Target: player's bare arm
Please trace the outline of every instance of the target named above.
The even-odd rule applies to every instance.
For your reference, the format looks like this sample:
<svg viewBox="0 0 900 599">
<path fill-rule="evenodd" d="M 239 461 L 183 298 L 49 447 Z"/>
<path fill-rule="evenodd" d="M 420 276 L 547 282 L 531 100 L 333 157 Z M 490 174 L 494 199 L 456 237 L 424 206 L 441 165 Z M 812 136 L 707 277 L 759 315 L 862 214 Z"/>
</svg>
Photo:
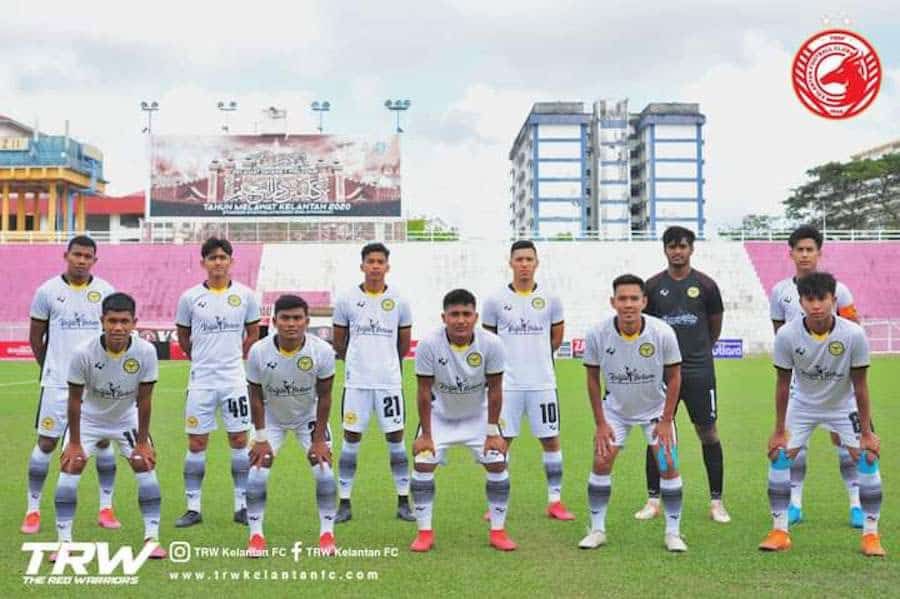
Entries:
<svg viewBox="0 0 900 599">
<path fill-rule="evenodd" d="M 776 368 L 777 376 L 776 380 L 775 399 L 776 414 L 774 431 L 770 438 L 768 446 L 769 458 L 774 459 L 780 449 L 785 449 L 787 446 L 787 437 L 785 427 L 786 410 L 787 410 L 792 374 L 792 370 Z"/>
<path fill-rule="evenodd" d="M 346 355 L 348 334 L 348 327 L 335 324 L 333 326 L 333 345 L 337 359 L 344 360 Z"/>
<path fill-rule="evenodd" d="M 431 402 L 432 400 L 431 391 L 433 383 L 433 376 L 417 376 L 417 405 L 421 430 L 419 437 L 413 442 L 413 456 L 425 452 L 435 453 L 435 447 L 431 435 Z"/>
<path fill-rule="evenodd" d="M 138 388 L 137 406 L 138 410 L 138 429 L 134 448 L 131 455 L 131 459 L 136 468 L 140 465 L 146 470 L 151 470 L 155 467 L 156 461 L 155 452 L 150 443 L 149 437 L 151 414 L 151 401 L 154 383 L 141 383 Z"/>
<path fill-rule="evenodd" d="M 491 434 L 499 431 L 497 430 L 502 406 L 502 373 L 486 374 L 486 383 L 488 391 L 488 416 L 487 420 L 488 426 L 488 432 L 484 446 L 484 452 L 495 451 L 505 454 L 507 450 L 507 445 L 505 439 L 499 434 Z"/>
<path fill-rule="evenodd" d="M 87 457 L 81 445 L 80 434 L 80 421 L 82 400 L 84 385 L 69 384 L 68 413 L 69 440 L 61 455 L 61 468 L 64 472 L 73 473 L 80 473 L 85 464 Z"/>
<path fill-rule="evenodd" d="M 606 421 L 603 411 L 602 402 L 602 391 L 600 381 L 600 368 L 597 366 L 586 365 L 587 387 L 596 427 L 595 440 L 595 451 L 598 456 L 603 457 L 609 456 L 613 450 L 613 445 L 615 438 L 613 431 Z"/>
<path fill-rule="evenodd" d="M 411 326 L 401 327 L 398 330 L 397 340 L 398 354 L 401 365 L 404 358 L 408 353 L 411 345 Z"/>
<path fill-rule="evenodd" d="M 674 428 L 673 423 L 675 411 L 680 396 L 681 380 L 681 364 L 665 365 L 664 372 L 664 377 L 666 384 L 666 398 L 663 413 L 660 421 L 655 428 L 655 432 L 659 443 L 665 450 L 667 454 L 671 454 L 671 449 L 674 444 Z"/>
<path fill-rule="evenodd" d="M 708 325 L 711 343 L 714 345 L 718 340 L 721 334 L 723 321 L 723 313 L 717 314 L 708 314 Z"/>
<path fill-rule="evenodd" d="M 47 321 L 32 318 L 30 322 L 29 333 L 29 340 L 32 352 L 39 366 L 43 369 L 43 365 L 47 347 L 46 336 L 49 324 Z"/>
<path fill-rule="evenodd" d="M 249 383 L 248 388 L 250 399 L 251 418 L 256 431 L 264 431 L 266 427 L 264 403 L 262 389 L 260 385 L 255 383 Z M 273 460 L 273 451 L 267 439 L 263 439 L 257 438 L 249 452 L 250 467 L 270 467 Z"/>
<path fill-rule="evenodd" d="M 551 343 L 551 347 L 553 352 L 557 351 L 561 345 L 564 337 L 564 322 L 560 322 L 558 323 L 552 324 L 550 331 Z"/>
<path fill-rule="evenodd" d="M 321 465 L 330 464 L 332 460 L 331 452 L 327 443 L 326 434 L 332 400 L 333 376 L 325 379 L 318 379 L 316 384 L 317 402 L 317 415 L 315 428 L 312 435 L 312 441 L 308 455 L 311 463 L 317 463 Z"/>
<path fill-rule="evenodd" d="M 246 358 L 251 347 L 255 342 L 259 340 L 260 333 L 258 320 L 257 322 L 248 324 L 245 325 L 245 333 L 242 346 L 243 355 L 246 360 Z"/>
<path fill-rule="evenodd" d="M 860 449 L 870 451 L 874 456 L 869 456 L 868 461 L 871 463 L 874 459 L 880 455 L 880 438 L 872 431 L 871 424 L 871 407 L 869 391 L 867 381 L 867 368 L 851 368 L 851 375 L 859 413 L 861 430 Z M 855 453 L 851 450 L 851 454 Z M 854 458 L 858 457 L 854 454 Z"/>
<path fill-rule="evenodd" d="M 191 340 L 191 327 L 185 327 L 181 325 L 176 325 L 178 343 L 181 349 L 190 360 L 191 358 L 191 351 L 192 347 Z"/>
</svg>

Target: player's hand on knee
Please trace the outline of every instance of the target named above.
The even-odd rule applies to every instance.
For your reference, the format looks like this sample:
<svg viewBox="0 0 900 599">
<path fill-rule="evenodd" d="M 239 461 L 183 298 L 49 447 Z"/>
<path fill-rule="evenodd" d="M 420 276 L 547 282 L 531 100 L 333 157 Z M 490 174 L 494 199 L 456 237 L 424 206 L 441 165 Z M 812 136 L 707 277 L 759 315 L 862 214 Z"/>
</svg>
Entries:
<svg viewBox="0 0 900 599">
<path fill-rule="evenodd" d="M 768 456 L 770 460 L 775 460 L 777 457 L 780 450 L 786 449 L 787 445 L 787 434 L 783 431 L 775 431 L 770 437 L 768 444 Z"/>
<path fill-rule="evenodd" d="M 249 451 L 249 459 L 251 467 L 259 467 L 266 468 L 270 467 L 273 460 L 273 452 L 270 443 L 267 441 L 256 441 Z"/>
<path fill-rule="evenodd" d="M 327 444 L 323 439 L 318 441 L 313 441 L 308 452 L 308 458 L 311 464 L 314 465 L 318 464 L 323 466 L 326 464 L 331 464 L 332 460 L 331 452 Z"/>
<path fill-rule="evenodd" d="M 433 440 L 430 436 L 422 435 L 416 439 L 413 444 L 413 455 L 416 456 L 420 454 L 427 453 L 434 455 L 435 451 L 435 448 Z"/>
<path fill-rule="evenodd" d="M 662 420 L 655 425 L 654 433 L 657 439 L 657 443 L 664 449 L 667 456 L 671 456 L 671 449 L 675 444 L 673 425 L 672 421 Z"/>
<path fill-rule="evenodd" d="M 867 458 L 868 462 L 871 463 L 880 456 L 880 438 L 872 431 L 862 433 L 860 440 L 860 449 L 868 451 Z"/>
<path fill-rule="evenodd" d="M 134 469 L 138 471 L 150 471 L 155 467 L 156 461 L 155 451 L 149 443 L 137 443 L 131 454 L 130 460 Z"/>
<path fill-rule="evenodd" d="M 487 455 L 492 451 L 505 455 L 507 451 L 507 444 L 504 438 L 499 435 L 490 435 L 486 437 L 483 449 L 483 453 Z"/>
<path fill-rule="evenodd" d="M 83 469 L 86 463 L 87 457 L 81 445 L 78 444 L 68 443 L 60 456 L 61 464 L 61 469 L 66 472 L 80 473 Z"/>
<path fill-rule="evenodd" d="M 604 422 L 597 426 L 595 437 L 595 452 L 597 456 L 605 458 L 611 455 L 613 446 L 615 442 L 615 434 L 611 427 Z"/>
</svg>

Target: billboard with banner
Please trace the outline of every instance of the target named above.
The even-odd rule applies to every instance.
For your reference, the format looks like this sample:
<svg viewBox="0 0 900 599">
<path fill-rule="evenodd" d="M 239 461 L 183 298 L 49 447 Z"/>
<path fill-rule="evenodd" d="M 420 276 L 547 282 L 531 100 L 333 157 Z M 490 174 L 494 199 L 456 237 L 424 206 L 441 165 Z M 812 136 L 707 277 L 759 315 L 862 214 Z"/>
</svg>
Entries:
<svg viewBox="0 0 900 599">
<path fill-rule="evenodd" d="M 195 136 L 156 136 L 152 138 L 151 159 L 151 188 L 147 215 L 151 218 L 201 218 L 352 217 L 401 217 L 400 150 L 398 135 L 382 140 L 367 140 L 329 135 L 279 135 Z"/>
</svg>

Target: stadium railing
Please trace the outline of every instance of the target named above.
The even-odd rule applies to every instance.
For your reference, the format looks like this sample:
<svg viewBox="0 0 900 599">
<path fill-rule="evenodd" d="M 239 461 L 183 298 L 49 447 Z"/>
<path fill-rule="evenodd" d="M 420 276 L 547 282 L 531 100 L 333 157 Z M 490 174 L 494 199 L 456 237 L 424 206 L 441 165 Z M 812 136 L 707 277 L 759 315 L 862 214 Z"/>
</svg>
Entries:
<svg viewBox="0 0 900 599">
<path fill-rule="evenodd" d="M 838 229 L 822 229 L 822 233 L 826 240 L 835 241 L 895 241 L 900 240 L 900 230 L 892 229 L 871 229 L 867 230 L 859 229 L 842 230 Z M 755 229 L 751 230 L 739 229 L 720 229 L 718 233 L 719 238 L 736 241 L 787 241 L 794 229 L 771 229 L 763 230 Z"/>
</svg>

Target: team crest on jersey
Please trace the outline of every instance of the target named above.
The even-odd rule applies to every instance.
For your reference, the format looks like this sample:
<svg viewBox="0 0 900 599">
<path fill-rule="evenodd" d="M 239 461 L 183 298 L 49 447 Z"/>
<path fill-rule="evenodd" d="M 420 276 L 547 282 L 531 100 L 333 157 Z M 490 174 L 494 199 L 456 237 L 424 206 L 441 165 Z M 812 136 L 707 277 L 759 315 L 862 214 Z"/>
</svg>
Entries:
<svg viewBox="0 0 900 599">
<path fill-rule="evenodd" d="M 389 298 L 382 299 L 381 306 L 382 310 L 389 312 L 394 309 L 396 304 L 394 300 Z"/>
<path fill-rule="evenodd" d="M 839 341 L 834 341 L 829 344 L 828 349 L 830 354 L 834 356 L 839 356 L 843 354 L 845 350 L 844 344 Z"/>
<path fill-rule="evenodd" d="M 540 310 L 544 309 L 546 305 L 546 301 L 541 297 L 534 297 L 531 302 L 532 307 L 536 310 Z"/>
<path fill-rule="evenodd" d="M 134 374 L 138 372 L 140 368 L 140 363 L 134 358 L 129 358 L 123 362 L 123 369 L 126 373 L 130 374 Z"/>
<path fill-rule="evenodd" d="M 687 288 L 686 293 L 689 298 L 695 298 L 699 297 L 700 293 L 700 288 L 696 286 L 692 286 Z"/>
<path fill-rule="evenodd" d="M 87 296 L 87 300 L 92 303 L 99 303 L 102 298 L 102 294 L 95 290 L 88 292 Z"/>
<path fill-rule="evenodd" d="M 239 307 L 242 302 L 240 296 L 235 294 L 228 295 L 227 302 L 231 307 Z"/>
<path fill-rule="evenodd" d="M 45 417 L 41 423 L 41 427 L 45 430 L 52 430 L 55 424 L 55 420 L 51 417 Z"/>
<path fill-rule="evenodd" d="M 303 356 L 298 359 L 297 364 L 298 368 L 303 371 L 310 371 L 313 367 L 313 360 L 308 356 Z"/>
<path fill-rule="evenodd" d="M 358 419 L 357 414 L 353 411 L 347 411 L 344 416 L 343 420 L 345 424 L 349 425 L 353 425 L 357 423 Z"/>
<path fill-rule="evenodd" d="M 466 357 L 466 361 L 468 365 L 474 368 L 481 366 L 482 362 L 482 355 L 477 352 L 473 352 Z"/>
<path fill-rule="evenodd" d="M 194 428 L 198 426 L 199 422 L 198 418 L 195 416 L 191 415 L 186 418 L 186 423 L 189 428 Z"/>
<path fill-rule="evenodd" d="M 648 342 L 640 344 L 639 351 L 640 355 L 646 358 L 652 357 L 655 353 L 655 348 L 653 344 Z"/>
</svg>

